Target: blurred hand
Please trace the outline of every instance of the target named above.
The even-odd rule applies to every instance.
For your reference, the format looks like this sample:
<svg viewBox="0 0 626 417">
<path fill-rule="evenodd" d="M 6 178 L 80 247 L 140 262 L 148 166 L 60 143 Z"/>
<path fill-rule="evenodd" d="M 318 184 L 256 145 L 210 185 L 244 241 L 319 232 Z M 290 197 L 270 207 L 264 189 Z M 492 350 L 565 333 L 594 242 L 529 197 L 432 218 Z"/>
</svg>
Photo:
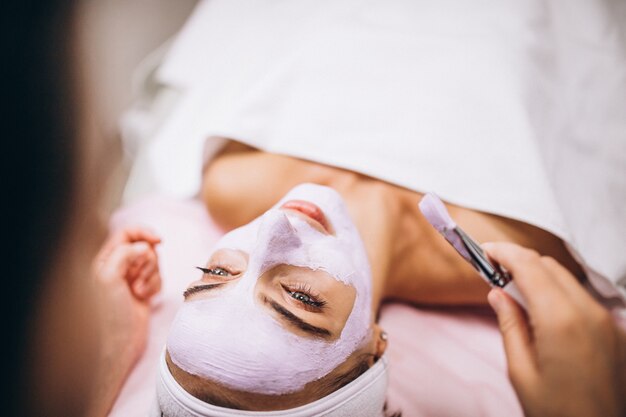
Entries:
<svg viewBox="0 0 626 417">
<path fill-rule="evenodd" d="M 502 289 L 493 289 L 487 298 L 497 314 L 508 363 L 509 376 L 527 417 L 569 416 L 605 417 L 626 415 L 626 334 L 618 327 L 610 313 L 593 299 L 567 270 L 553 259 L 541 256 L 535 252 L 510 243 L 487 243 L 482 246 L 491 258 L 511 273 L 528 306 L 526 314 Z"/>
<path fill-rule="evenodd" d="M 161 290 L 161 280 L 155 246 L 162 240 L 153 233 L 141 227 L 132 227 L 120 230 L 109 237 L 99 252 L 93 264 L 93 273 L 103 325 L 101 348 L 102 370 L 101 392 L 96 394 L 101 401 L 93 415 L 104 415 L 112 403 L 128 374 L 145 349 L 147 340 L 151 297 Z"/>
</svg>

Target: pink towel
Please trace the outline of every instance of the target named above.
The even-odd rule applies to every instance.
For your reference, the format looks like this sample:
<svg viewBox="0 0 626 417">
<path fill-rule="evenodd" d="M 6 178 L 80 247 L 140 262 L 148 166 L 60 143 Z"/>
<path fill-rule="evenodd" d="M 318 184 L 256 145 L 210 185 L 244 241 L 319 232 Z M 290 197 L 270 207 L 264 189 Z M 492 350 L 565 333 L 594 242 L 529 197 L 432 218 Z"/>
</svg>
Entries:
<svg viewBox="0 0 626 417">
<path fill-rule="evenodd" d="M 390 411 L 401 411 L 404 417 L 419 416 L 435 417 L 440 416 L 522 416 L 522 411 L 506 374 L 506 362 L 494 315 L 487 309 L 426 309 L 395 303 L 385 305 L 382 309 L 380 323 L 389 335 L 390 384 L 388 398 Z M 204 264 L 214 243 L 222 233 L 209 217 L 201 203 L 195 200 L 179 200 L 161 197 L 152 197 L 119 210 L 112 218 L 111 228 L 140 224 L 152 228 L 164 239 L 158 250 L 164 288 L 155 303 L 150 325 L 150 334 L 146 352 L 131 373 L 109 415 L 122 417 L 147 415 L 155 396 L 155 382 L 158 359 L 165 342 L 169 326 L 182 299 L 182 293 L 188 283 L 197 278 L 195 266 Z"/>
</svg>

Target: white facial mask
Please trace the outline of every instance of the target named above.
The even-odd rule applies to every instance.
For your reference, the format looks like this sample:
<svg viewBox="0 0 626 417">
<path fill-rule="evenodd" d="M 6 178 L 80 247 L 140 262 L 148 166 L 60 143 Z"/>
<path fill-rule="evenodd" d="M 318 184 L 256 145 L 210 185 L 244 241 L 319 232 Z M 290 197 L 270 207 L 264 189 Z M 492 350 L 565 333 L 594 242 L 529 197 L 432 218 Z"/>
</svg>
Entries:
<svg viewBox="0 0 626 417">
<path fill-rule="evenodd" d="M 371 272 L 363 244 L 340 196 L 331 188 L 310 184 L 303 184 L 293 189 L 272 209 L 252 222 L 225 235 L 217 244 L 216 249 L 233 249 L 249 253 L 248 267 L 239 280 L 209 299 L 187 301 L 183 304 L 174 321 L 167 342 L 167 349 L 173 362 L 186 372 L 212 380 L 233 389 L 256 393 L 276 395 L 300 391 L 305 385 L 326 375 L 346 360 L 348 356 L 363 344 L 369 334 L 371 310 Z M 282 264 L 324 271 L 336 279 L 355 288 L 356 296 L 353 309 L 339 338 L 331 342 L 299 336 L 285 329 L 254 298 L 254 288 L 260 276 L 269 269 Z M 325 235 L 314 229 L 301 218 L 277 209 L 291 199 L 308 201 L 320 207 L 335 230 L 335 236 Z"/>
</svg>

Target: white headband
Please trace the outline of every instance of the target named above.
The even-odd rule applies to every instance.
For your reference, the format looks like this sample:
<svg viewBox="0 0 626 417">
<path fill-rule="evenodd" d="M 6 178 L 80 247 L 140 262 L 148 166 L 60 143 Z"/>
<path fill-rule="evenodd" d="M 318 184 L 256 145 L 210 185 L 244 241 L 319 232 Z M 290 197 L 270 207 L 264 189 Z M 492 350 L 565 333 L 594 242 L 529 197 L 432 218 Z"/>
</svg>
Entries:
<svg viewBox="0 0 626 417">
<path fill-rule="evenodd" d="M 157 398 L 150 416 L 157 417 L 199 417 L 256 416 L 260 417 L 279 416 L 302 417 L 322 416 L 331 417 L 351 417 L 355 416 L 370 417 L 379 417 L 383 415 L 383 408 L 385 403 L 388 380 L 388 363 L 384 354 L 372 367 L 352 382 L 331 394 L 312 403 L 295 408 L 286 410 L 263 412 L 238 410 L 220 407 L 206 403 L 188 393 L 178 383 L 171 374 L 165 361 L 165 349 L 160 359 L 159 372 L 157 379 Z"/>
</svg>

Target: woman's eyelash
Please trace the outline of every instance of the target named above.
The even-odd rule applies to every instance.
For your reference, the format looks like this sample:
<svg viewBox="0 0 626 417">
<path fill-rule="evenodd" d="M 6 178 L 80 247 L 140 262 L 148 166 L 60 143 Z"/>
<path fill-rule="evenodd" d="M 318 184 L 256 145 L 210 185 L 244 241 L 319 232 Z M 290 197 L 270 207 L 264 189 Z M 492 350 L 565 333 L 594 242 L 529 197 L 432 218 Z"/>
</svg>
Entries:
<svg viewBox="0 0 626 417">
<path fill-rule="evenodd" d="M 283 289 L 293 298 L 304 305 L 318 308 L 322 308 L 326 305 L 326 301 L 325 301 L 317 294 L 313 293 L 311 287 L 305 284 L 296 284 L 292 286 L 282 285 Z"/>
<path fill-rule="evenodd" d="M 218 267 L 211 268 L 195 267 L 200 270 L 205 274 L 207 274 L 217 276 L 226 276 L 233 275 L 232 273 L 224 268 Z"/>
</svg>

